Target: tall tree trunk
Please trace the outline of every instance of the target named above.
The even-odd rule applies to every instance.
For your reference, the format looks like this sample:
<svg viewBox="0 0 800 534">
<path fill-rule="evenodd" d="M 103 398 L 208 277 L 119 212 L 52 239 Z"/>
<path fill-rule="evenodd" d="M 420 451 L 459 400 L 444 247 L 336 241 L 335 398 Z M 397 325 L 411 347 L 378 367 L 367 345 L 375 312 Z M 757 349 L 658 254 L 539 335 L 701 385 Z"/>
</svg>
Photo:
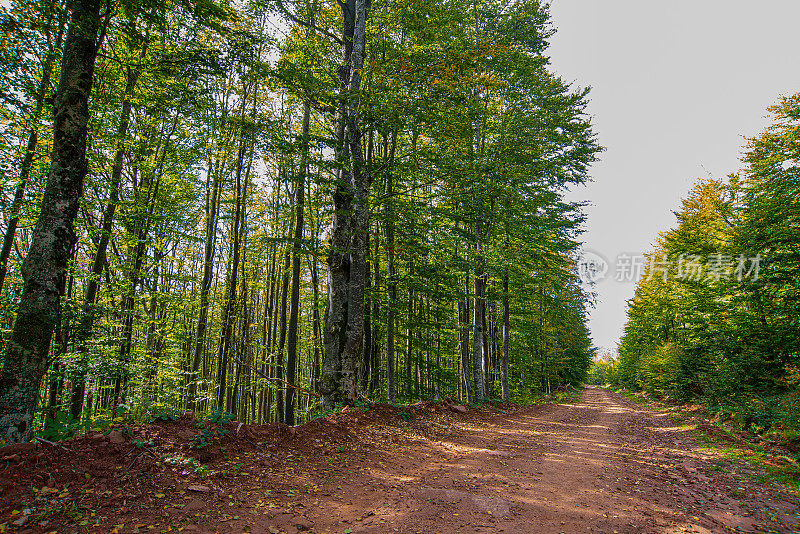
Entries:
<svg viewBox="0 0 800 534">
<path fill-rule="evenodd" d="M 134 208 L 137 212 L 134 217 L 133 237 L 135 242 L 130 248 L 129 285 L 122 299 L 121 308 L 123 323 L 121 336 L 122 340 L 119 348 L 118 367 L 115 379 L 113 399 L 115 412 L 117 404 L 127 402 L 127 390 L 130 371 L 129 365 L 133 344 L 134 319 L 137 289 L 141 280 L 141 275 L 147 250 L 147 240 L 158 193 L 160 178 L 148 173 L 146 193 L 144 199 L 147 203 L 144 208 L 140 205 L 143 201 L 138 199 Z M 135 195 L 139 195 L 144 186 L 144 179 Z"/>
<path fill-rule="evenodd" d="M 387 259 L 387 309 L 386 313 L 387 359 L 387 381 L 388 399 L 390 403 L 394 403 L 396 394 L 395 351 L 395 316 L 397 304 L 397 282 L 395 260 L 395 221 L 393 179 L 393 171 L 392 166 L 396 145 L 397 131 L 393 132 L 389 161 L 389 168 L 386 174 L 386 207 L 385 224 Z"/>
<path fill-rule="evenodd" d="M 345 165 L 340 172 L 333 196 L 334 212 L 331 245 L 328 261 L 329 267 L 328 302 L 325 333 L 325 358 L 320 389 L 328 406 L 339 399 L 354 403 L 359 394 L 358 370 L 363 339 L 364 304 L 366 264 L 366 235 L 369 225 L 369 194 L 371 175 L 364 163 L 359 98 L 364 61 L 366 20 L 369 9 L 369 0 L 347 0 L 341 3 L 344 24 L 343 41 L 343 64 L 340 72 L 342 103 L 339 113 L 337 159 Z"/>
<path fill-rule="evenodd" d="M 236 390 L 236 395 L 232 403 L 238 410 L 237 420 L 247 423 L 248 411 L 248 405 L 251 395 L 251 376 L 256 368 L 253 355 L 253 351 L 250 342 L 250 317 L 249 294 L 250 290 L 247 267 L 247 244 L 248 235 L 246 203 L 246 194 L 242 204 L 241 215 L 242 221 L 240 230 L 241 238 L 240 237 L 242 251 L 240 276 L 242 281 L 241 300 L 241 318 L 239 322 L 241 331 L 240 337 L 237 374 L 245 373 L 241 381 L 237 378 L 240 388 Z M 249 183 L 249 178 L 252 166 L 253 154 L 251 150 L 245 182 L 245 194 Z M 230 409 L 230 413 L 237 413 Z"/>
<path fill-rule="evenodd" d="M 494 305 L 494 301 L 487 294 L 484 300 L 482 319 L 483 329 L 483 361 L 484 393 L 487 398 L 491 398 L 492 394 L 491 385 L 491 375 L 493 351 L 492 353 Z M 485 294 L 487 291 L 488 283 L 485 276 L 483 285 Z"/>
<path fill-rule="evenodd" d="M 360 387 L 361 391 L 367 391 L 371 372 L 372 327 L 371 314 L 371 295 L 372 291 L 371 282 L 372 275 L 371 270 L 371 263 L 369 257 L 367 257 L 366 266 L 365 283 L 369 292 L 365 297 L 364 308 L 365 308 L 364 327 L 364 335 L 361 353 L 360 372 Z M 367 236 L 367 248 L 368 252 L 371 250 L 369 244 L 369 233 Z"/>
<path fill-rule="evenodd" d="M 502 397 L 504 402 L 509 402 L 510 398 L 509 378 L 510 321 L 509 298 L 509 279 L 508 270 L 505 271 L 503 279 L 503 312 L 501 371 Z"/>
<path fill-rule="evenodd" d="M 134 243 L 130 248 L 131 252 L 129 278 L 130 284 L 121 302 L 123 325 L 119 350 L 119 361 L 114 387 L 114 412 L 118 403 L 127 401 L 128 384 L 130 372 L 129 365 L 132 350 L 136 296 L 142 273 L 147 250 L 147 242 L 153 220 L 153 216 L 156 206 L 166 158 L 169 148 L 172 134 L 164 135 L 165 124 L 158 138 L 159 142 L 155 149 L 155 158 L 158 162 L 154 169 L 148 170 L 138 185 L 136 183 L 136 168 L 133 173 L 133 187 L 135 199 L 133 208 L 134 212 L 132 228 Z M 177 115 L 172 124 L 173 134 L 177 121 Z M 145 196 L 140 198 L 141 191 L 145 191 Z"/>
<path fill-rule="evenodd" d="M 19 180 L 16 187 L 10 210 L 10 216 L 0 252 L 0 295 L 2 293 L 7 272 L 8 263 L 19 221 L 20 212 L 22 207 L 25 193 L 38 142 L 38 127 L 50 81 L 57 52 L 61 46 L 65 26 L 62 17 L 59 17 L 59 29 L 55 42 L 51 44 L 48 54 L 42 69 L 42 75 L 35 98 L 34 109 L 31 119 L 31 128 L 20 171 Z"/>
<path fill-rule="evenodd" d="M 120 119 L 117 130 L 117 146 L 112 166 L 108 204 L 103 212 L 100 226 L 101 232 L 91 267 L 91 273 L 85 288 L 81 318 L 76 334 L 76 342 L 79 354 L 78 359 L 78 373 L 74 378 L 70 408 L 71 418 L 78 419 L 82 411 L 86 385 L 86 373 L 88 365 L 88 341 L 91 336 L 97 314 L 95 304 L 101 276 L 107 261 L 107 248 L 110 241 L 114 218 L 119 201 L 119 192 L 121 183 L 126 141 L 132 107 L 131 97 L 142 71 L 147 48 L 146 42 L 140 54 L 140 61 L 138 65 L 128 69 L 125 91 L 120 114 Z"/>
<path fill-rule="evenodd" d="M 379 249 L 380 243 L 378 222 L 376 220 L 374 230 L 374 247 L 373 251 L 374 255 L 373 262 L 374 267 L 372 303 L 372 341 L 370 349 L 370 366 L 371 372 L 368 385 L 368 392 L 372 395 L 378 386 L 380 373 L 380 335 L 379 331 L 380 301 L 379 297 L 380 291 L 380 262 Z"/>
<path fill-rule="evenodd" d="M 413 350 L 413 338 L 414 332 L 413 328 L 414 314 L 414 291 L 409 287 L 408 292 L 408 297 L 407 310 L 408 312 L 406 330 L 406 352 L 405 367 L 406 389 L 406 394 L 410 396 L 413 394 L 415 381 L 413 374 L 414 361 Z M 413 261 L 409 266 L 408 270 L 409 278 L 413 277 Z"/>
<path fill-rule="evenodd" d="M 286 377 L 287 384 L 294 385 L 296 378 L 298 330 L 301 254 L 301 244 L 304 230 L 305 182 L 309 167 L 309 141 L 310 103 L 307 99 L 303 105 L 301 152 L 301 161 L 295 189 L 295 223 L 292 256 L 292 274 L 290 303 L 291 307 L 288 326 L 288 335 Z M 285 409 L 284 422 L 288 425 L 295 425 L 294 401 L 295 391 L 291 386 L 287 386 L 285 396 Z"/>
<path fill-rule="evenodd" d="M 243 205 L 246 199 L 249 169 L 245 172 L 244 183 L 242 179 L 246 147 L 244 130 L 242 131 L 237 159 L 237 163 L 235 179 L 235 199 L 232 236 L 230 268 L 226 285 L 226 299 L 223 312 L 217 365 L 217 384 L 216 409 L 221 412 L 227 408 L 226 401 L 228 364 L 237 311 L 237 290 L 239 263 L 241 251 L 241 234 Z"/>
<path fill-rule="evenodd" d="M 280 330 L 276 354 L 275 378 L 283 382 L 285 378 L 284 353 L 287 335 L 287 309 L 290 275 L 289 268 L 291 255 L 288 247 L 286 247 L 282 271 L 281 286 L 280 315 Z M 276 421 L 280 423 L 284 423 L 285 407 L 284 387 L 276 390 Z M 293 223 L 290 222 L 290 232 Z"/>
<path fill-rule="evenodd" d="M 205 241 L 204 247 L 203 274 L 200 287 L 198 318 L 195 333 L 195 339 L 190 372 L 187 405 L 195 409 L 197 408 L 196 398 L 198 375 L 200 364 L 204 356 L 209 306 L 209 297 L 213 280 L 213 273 L 219 205 L 219 200 L 221 192 L 221 168 L 214 172 L 213 155 L 210 155 L 206 185 Z"/>
<path fill-rule="evenodd" d="M 312 365 L 313 387 L 314 392 L 318 391 L 318 383 L 320 376 L 320 346 L 321 324 L 319 309 L 319 281 L 316 255 L 313 255 L 310 261 L 311 278 L 313 295 L 312 324 L 313 322 L 313 361 Z"/>
<path fill-rule="evenodd" d="M 100 25 L 100 0 L 75 0 L 71 3 L 72 13 L 65 41 L 60 80 L 55 96 L 54 111 L 54 139 L 50 169 L 39 218 L 33 233 L 31 246 L 22 266 L 24 285 L 16 321 L 6 349 L 4 366 L 0 375 L 0 435 L 8 444 L 26 441 L 30 436 L 42 378 L 46 371 L 52 334 L 60 314 L 60 297 L 65 285 L 65 271 L 70 252 L 76 241 L 74 226 L 87 169 L 86 150 L 87 124 L 89 117 L 88 101 L 92 85 L 95 61 L 98 48 L 97 38 Z"/>
<path fill-rule="evenodd" d="M 470 371 L 470 366 L 469 311 L 469 297 L 471 285 L 469 272 L 466 272 L 464 282 L 464 298 L 458 302 L 459 326 L 460 370 L 461 368 L 461 383 L 464 393 L 464 397 L 468 403 L 473 400 L 472 381 Z"/>
<path fill-rule="evenodd" d="M 483 369 L 483 316 L 484 318 L 483 309 L 485 304 L 484 297 L 485 287 L 483 273 L 478 271 L 475 276 L 474 282 L 473 327 L 473 343 L 472 352 L 473 380 L 475 392 L 474 399 L 477 403 L 485 399 L 485 395 Z M 479 264 L 483 261 L 480 257 L 478 260 Z"/>
</svg>

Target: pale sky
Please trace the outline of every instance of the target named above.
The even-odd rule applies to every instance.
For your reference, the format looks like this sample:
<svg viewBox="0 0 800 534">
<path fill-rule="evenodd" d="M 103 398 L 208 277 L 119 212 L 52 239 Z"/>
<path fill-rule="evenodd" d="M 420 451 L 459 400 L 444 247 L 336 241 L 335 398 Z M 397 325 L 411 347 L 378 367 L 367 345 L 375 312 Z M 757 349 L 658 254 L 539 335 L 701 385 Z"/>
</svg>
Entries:
<svg viewBox="0 0 800 534">
<path fill-rule="evenodd" d="M 553 70 L 570 83 L 592 87 L 590 111 L 600 144 L 607 148 L 591 171 L 594 182 L 576 191 L 572 198 L 590 200 L 587 230 L 583 237 L 586 249 L 595 251 L 610 262 L 609 276 L 597 285 L 598 303 L 591 316 L 590 327 L 596 347 L 615 348 L 626 320 L 626 300 L 632 297 L 635 283 L 615 281 L 615 266 L 619 254 L 637 255 L 649 251 L 658 233 L 674 225 L 674 212 L 697 179 L 708 176 L 722 177 L 739 169 L 744 137 L 756 136 L 767 124 L 766 107 L 776 102 L 779 95 L 800 92 L 800 3 L 796 0 L 657 0 L 552 0 L 551 15 L 557 30 L 550 49 Z"/>
</svg>

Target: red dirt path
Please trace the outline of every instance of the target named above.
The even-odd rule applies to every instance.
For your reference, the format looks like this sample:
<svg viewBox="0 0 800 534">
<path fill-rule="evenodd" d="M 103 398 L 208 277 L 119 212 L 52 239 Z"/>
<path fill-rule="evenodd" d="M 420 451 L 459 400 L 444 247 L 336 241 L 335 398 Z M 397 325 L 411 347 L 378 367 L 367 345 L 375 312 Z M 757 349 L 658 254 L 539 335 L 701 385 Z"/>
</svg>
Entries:
<svg viewBox="0 0 800 534">
<path fill-rule="evenodd" d="M 228 423 L 229 434 L 220 443 L 198 452 L 182 447 L 197 431 L 191 419 L 134 428 L 135 439 L 152 439 L 154 445 L 138 449 L 126 438 L 119 444 L 97 435 L 65 442 L 60 446 L 41 445 L 0 449 L 0 530 L 36 533 L 106 532 L 277 533 L 461 533 L 468 532 L 547 533 L 798 532 L 798 500 L 781 486 L 763 480 L 751 467 L 715 459 L 704 453 L 690 432 L 673 424 L 666 413 L 634 404 L 615 393 L 588 387 L 578 403 L 516 409 L 507 414 L 487 411 L 453 412 L 442 404 L 424 403 L 403 410 L 382 405 L 312 422 L 295 429 L 275 426 L 251 427 Z M 189 457 L 205 463 L 185 463 Z"/>
</svg>

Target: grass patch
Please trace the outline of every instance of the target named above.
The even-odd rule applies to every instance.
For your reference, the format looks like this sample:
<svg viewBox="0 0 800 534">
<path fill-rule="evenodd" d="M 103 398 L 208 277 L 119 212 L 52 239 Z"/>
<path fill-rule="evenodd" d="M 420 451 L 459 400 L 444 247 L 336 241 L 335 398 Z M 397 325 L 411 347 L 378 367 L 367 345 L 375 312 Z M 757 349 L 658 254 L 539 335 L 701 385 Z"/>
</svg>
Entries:
<svg viewBox="0 0 800 534">
<path fill-rule="evenodd" d="M 707 419 L 700 414 L 685 411 L 679 407 L 670 407 L 669 420 L 681 428 L 692 432 L 704 451 L 714 457 L 714 469 L 720 471 L 729 471 L 732 464 L 746 464 L 754 469 L 746 474 L 759 484 L 774 482 L 782 484 L 796 495 L 800 495 L 800 460 L 790 455 L 777 455 L 766 449 L 760 444 L 745 440 L 717 421 Z M 655 404 L 665 408 L 658 400 L 628 391 L 619 392 L 629 400 L 638 404 Z"/>
<path fill-rule="evenodd" d="M 774 454 L 758 444 L 740 440 L 733 444 L 700 428 L 696 425 L 682 424 L 683 427 L 692 429 L 698 439 L 703 445 L 702 449 L 716 458 L 715 464 L 722 470 L 726 470 L 731 463 L 747 464 L 753 468 L 755 472 L 747 473 L 753 480 L 762 485 L 771 482 L 777 482 L 785 486 L 796 495 L 800 495 L 800 465 L 796 458 Z M 714 424 L 715 429 L 733 438 L 736 438 L 728 429 Z"/>
</svg>

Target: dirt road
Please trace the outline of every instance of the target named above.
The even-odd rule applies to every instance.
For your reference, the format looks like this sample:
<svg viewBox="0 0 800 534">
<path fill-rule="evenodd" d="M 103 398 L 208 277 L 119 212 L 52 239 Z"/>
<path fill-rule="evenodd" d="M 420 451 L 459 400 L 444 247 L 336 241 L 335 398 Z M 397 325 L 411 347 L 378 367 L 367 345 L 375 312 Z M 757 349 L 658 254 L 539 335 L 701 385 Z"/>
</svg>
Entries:
<svg viewBox="0 0 800 534">
<path fill-rule="evenodd" d="M 380 466 L 355 466 L 354 476 L 345 478 L 324 495 L 306 502 L 304 515 L 319 532 L 355 532 L 446 533 L 465 532 L 554 533 L 599 532 L 610 533 L 725 532 L 797 532 L 797 501 L 771 482 L 759 482 L 744 467 L 717 461 L 702 453 L 689 432 L 673 425 L 667 415 L 647 411 L 604 389 L 586 388 L 579 403 L 534 408 L 486 422 L 477 420 L 457 435 L 440 441 L 421 441 L 411 446 L 400 445 Z M 292 531 L 292 520 L 280 526 Z"/>
<path fill-rule="evenodd" d="M 291 534 L 309 532 L 333 534 L 364 533 L 556 533 L 799 532 L 798 500 L 744 463 L 717 459 L 701 447 L 694 433 L 673 423 L 667 412 L 631 403 L 619 394 L 588 387 L 577 403 L 523 408 L 508 414 L 477 410 L 455 413 L 441 404 L 425 403 L 401 409 L 380 405 L 309 423 L 295 429 L 273 425 L 253 428 L 230 422 L 223 440 L 197 452 L 186 445 L 197 432 L 196 421 L 189 417 L 132 429 L 138 440 L 95 434 L 52 446 L 34 444 L 0 457 L 0 532 L 141 534 L 147 532 Z M 140 449 L 143 439 L 154 445 Z"/>
</svg>

